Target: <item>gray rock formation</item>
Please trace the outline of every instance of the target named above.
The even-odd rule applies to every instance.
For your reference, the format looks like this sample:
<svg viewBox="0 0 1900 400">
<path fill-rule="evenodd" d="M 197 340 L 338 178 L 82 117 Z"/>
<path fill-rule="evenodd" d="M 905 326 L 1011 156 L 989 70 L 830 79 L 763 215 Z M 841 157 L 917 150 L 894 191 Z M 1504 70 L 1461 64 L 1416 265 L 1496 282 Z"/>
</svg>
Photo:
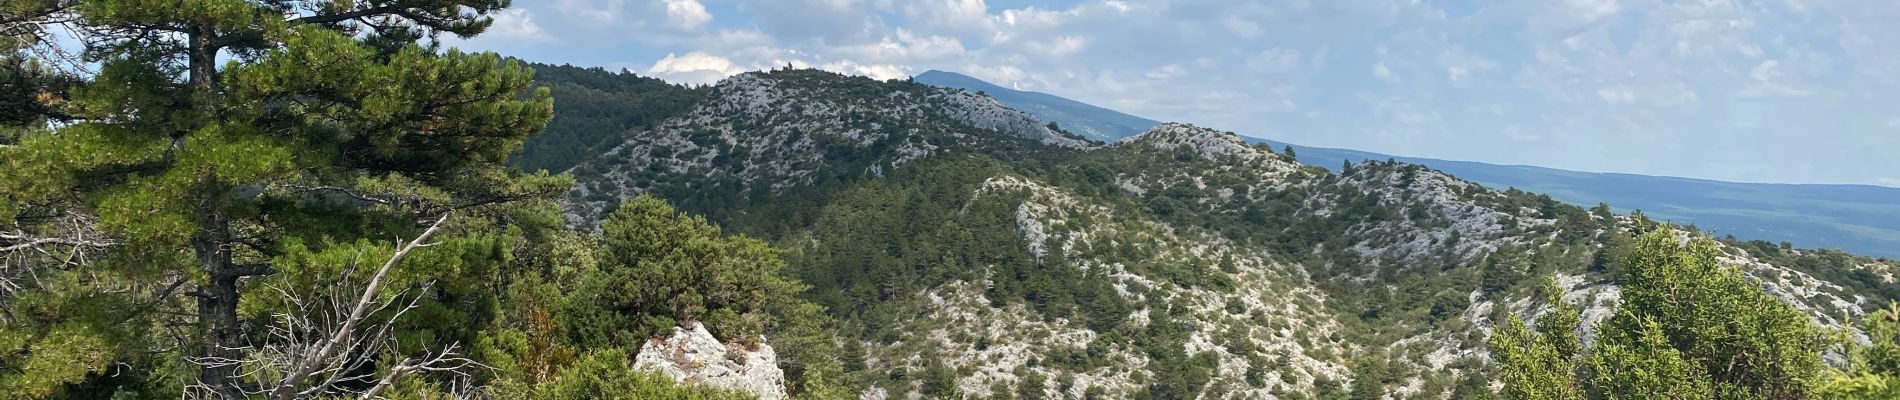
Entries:
<svg viewBox="0 0 1900 400">
<path fill-rule="evenodd" d="M 675 328 L 673 334 L 663 339 L 653 339 L 644 344 L 635 358 L 634 368 L 659 373 L 686 384 L 700 384 L 752 394 L 763 400 L 787 399 L 785 375 L 777 365 L 777 358 L 771 346 L 761 343 L 751 350 L 741 343 L 722 343 L 700 324 L 694 322 L 690 328 Z"/>
</svg>

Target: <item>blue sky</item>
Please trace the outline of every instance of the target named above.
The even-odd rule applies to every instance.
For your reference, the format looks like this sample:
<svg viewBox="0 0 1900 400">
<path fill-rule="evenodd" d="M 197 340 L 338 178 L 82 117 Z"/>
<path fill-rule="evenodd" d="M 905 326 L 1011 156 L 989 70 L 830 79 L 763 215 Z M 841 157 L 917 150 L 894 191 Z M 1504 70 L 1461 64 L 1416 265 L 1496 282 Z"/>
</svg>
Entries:
<svg viewBox="0 0 1900 400">
<path fill-rule="evenodd" d="M 1188 122 L 1296 143 L 1426 157 L 1750 182 L 1900 184 L 1900 22 L 1900 3 L 1884 0 L 1276 0 L 1272 1 L 1144 0 L 518 0 L 487 35 L 454 44 L 544 62 L 624 69 L 681 83 L 712 83 L 728 75 L 790 64 L 882 78 L 897 78 L 936 69 L 961 72 L 1005 86 L 1047 92 L 1159 120 Z"/>
</svg>

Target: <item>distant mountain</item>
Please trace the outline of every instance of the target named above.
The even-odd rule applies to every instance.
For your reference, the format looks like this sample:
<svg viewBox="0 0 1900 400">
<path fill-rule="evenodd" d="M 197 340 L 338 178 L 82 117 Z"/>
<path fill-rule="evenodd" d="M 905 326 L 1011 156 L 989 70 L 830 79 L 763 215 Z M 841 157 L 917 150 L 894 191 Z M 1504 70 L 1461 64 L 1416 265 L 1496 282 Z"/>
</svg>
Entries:
<svg viewBox="0 0 1900 400">
<path fill-rule="evenodd" d="M 1752 184 L 1657 176 L 1581 172 L 1530 166 L 1499 165 L 1474 162 L 1398 156 L 1353 150 L 1292 145 L 1302 164 L 1337 169 L 1344 161 L 1393 160 L 1426 166 L 1498 189 L 1513 188 L 1546 194 L 1558 200 L 1584 206 L 1606 203 L 1620 211 L 1640 210 L 1653 217 L 1685 224 L 1746 240 L 1787 241 L 1804 247 L 1835 248 L 1868 255 L 1900 258 L 1900 189 L 1862 185 Z M 933 70 L 916 77 L 914 81 L 932 85 L 985 92 L 1011 108 L 1022 110 L 1081 135 L 1106 141 L 1132 136 L 1161 123 L 1047 94 L 1007 89 L 965 75 Z M 1288 143 L 1246 136 L 1250 143 L 1270 143 L 1277 151 Z"/>
<path fill-rule="evenodd" d="M 1621 212 L 1639 210 L 1658 219 L 1669 220 L 1745 240 L 1785 241 L 1810 248 L 1835 248 L 1873 256 L 1900 257 L 1900 189 L 1865 185 L 1761 184 L 1628 174 L 1582 172 L 1532 166 L 1506 165 L 1395 156 L 1353 150 L 1292 145 L 1301 163 L 1337 169 L 1344 161 L 1392 160 L 1423 165 L 1498 189 L 1513 188 L 1549 195 L 1560 201 L 1587 206 L 1605 202 Z M 1268 143 L 1278 150 L 1287 143 L 1249 137 L 1252 143 Z"/>
<path fill-rule="evenodd" d="M 1160 124 L 1160 122 L 1130 115 L 1112 110 L 1044 93 L 1017 90 L 1001 87 L 979 79 L 957 73 L 931 70 L 912 78 L 916 82 L 934 86 L 961 89 L 984 93 L 1011 107 L 1028 113 L 1042 120 L 1057 122 L 1061 128 L 1087 138 L 1102 141 L 1111 141 L 1141 133 Z"/>
</svg>

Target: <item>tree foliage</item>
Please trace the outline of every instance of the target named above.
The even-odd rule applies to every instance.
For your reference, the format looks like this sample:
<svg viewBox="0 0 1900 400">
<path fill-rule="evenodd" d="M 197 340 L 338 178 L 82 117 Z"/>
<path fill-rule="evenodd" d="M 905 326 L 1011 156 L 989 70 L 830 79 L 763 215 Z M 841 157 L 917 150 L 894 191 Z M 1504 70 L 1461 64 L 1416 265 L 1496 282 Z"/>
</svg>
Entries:
<svg viewBox="0 0 1900 400">
<path fill-rule="evenodd" d="M 1506 399 L 1613 398 L 1642 398 L 1797 399 L 1814 397 L 1816 381 L 1824 369 L 1819 357 L 1825 341 L 1807 316 L 1764 293 L 1738 271 L 1723 265 L 1713 242 L 1662 228 L 1640 236 L 1624 260 L 1628 273 L 1616 313 L 1597 326 L 1597 339 L 1582 357 L 1574 356 L 1581 347 L 1574 333 L 1577 317 L 1559 296 L 1547 300 L 1558 308 L 1539 322 L 1538 333 L 1527 332 L 1516 318 L 1493 338 L 1492 347 L 1503 371 Z"/>
<path fill-rule="evenodd" d="M 1867 335 L 1869 344 L 1858 344 L 1851 329 L 1841 332 L 1839 343 L 1841 352 L 1845 357 L 1844 368 L 1840 370 L 1830 370 L 1816 390 L 1817 397 L 1826 399 L 1863 400 L 1900 398 L 1900 304 L 1890 301 L 1888 306 L 1870 315 L 1864 320 L 1861 332 Z"/>
</svg>

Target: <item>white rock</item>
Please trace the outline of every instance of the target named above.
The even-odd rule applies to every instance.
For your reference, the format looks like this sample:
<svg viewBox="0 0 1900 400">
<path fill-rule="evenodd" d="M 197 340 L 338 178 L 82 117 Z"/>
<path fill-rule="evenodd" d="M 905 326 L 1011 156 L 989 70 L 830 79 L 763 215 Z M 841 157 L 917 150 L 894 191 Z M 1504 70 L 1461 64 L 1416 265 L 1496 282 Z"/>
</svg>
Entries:
<svg viewBox="0 0 1900 400">
<path fill-rule="evenodd" d="M 701 384 L 753 394 L 763 400 L 774 400 L 787 398 L 784 372 L 777 366 L 775 353 L 771 347 L 763 343 L 758 344 L 756 349 L 747 349 L 745 345 L 737 343 L 722 343 L 700 324 L 694 323 L 688 328 L 676 327 L 673 334 L 663 339 L 653 339 L 644 344 L 635 359 L 634 368 L 661 373 L 682 383 Z"/>
</svg>

